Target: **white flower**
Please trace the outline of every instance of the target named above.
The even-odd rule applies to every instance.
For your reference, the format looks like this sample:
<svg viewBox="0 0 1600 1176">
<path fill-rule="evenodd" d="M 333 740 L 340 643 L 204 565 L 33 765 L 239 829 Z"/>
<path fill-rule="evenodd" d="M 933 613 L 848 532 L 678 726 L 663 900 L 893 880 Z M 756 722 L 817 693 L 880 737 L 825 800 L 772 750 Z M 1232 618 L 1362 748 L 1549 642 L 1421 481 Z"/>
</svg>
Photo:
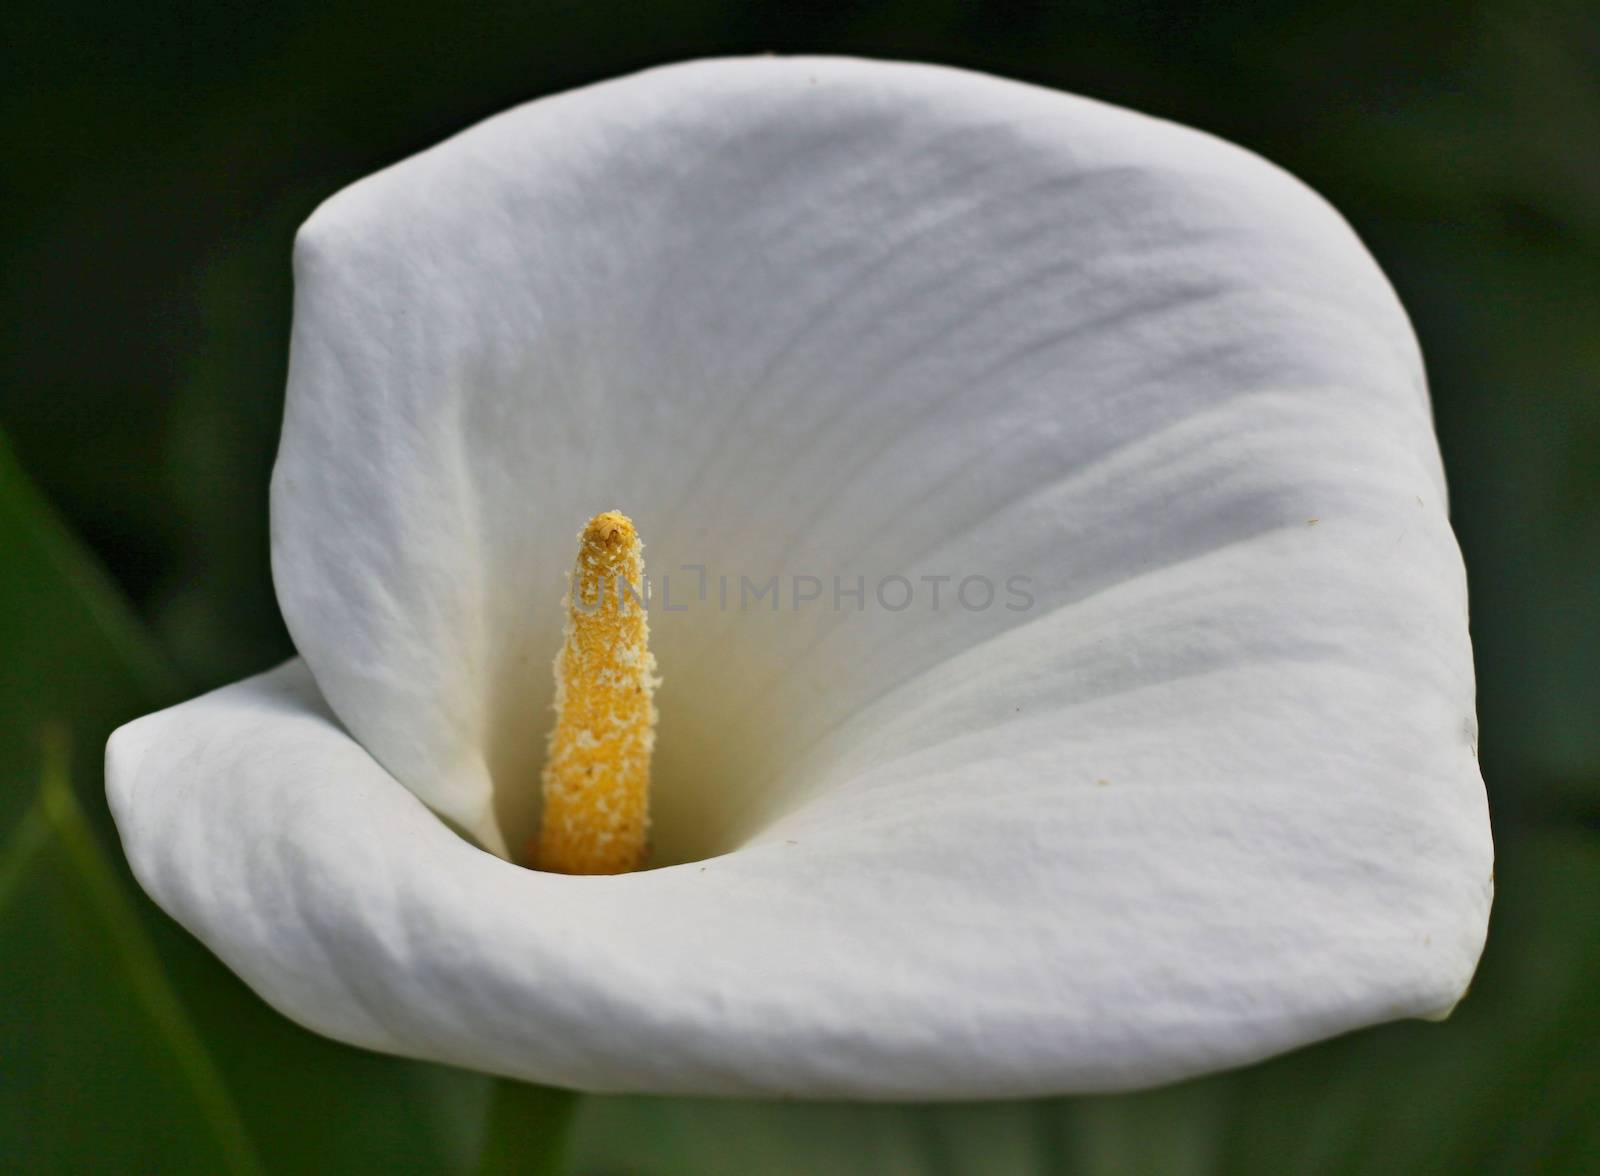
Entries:
<svg viewBox="0 0 1600 1176">
<path fill-rule="evenodd" d="M 520 107 L 337 194 L 301 230 L 286 420 L 272 498 L 274 573 L 301 660 L 124 727 L 108 748 L 109 794 L 133 869 L 152 896 L 287 1016 L 340 1040 L 542 1082 L 601 1090 L 898 1098 L 1004 1096 L 1135 1087 L 1240 1063 L 1383 1019 L 1446 1014 L 1472 977 L 1491 901 L 1492 846 L 1479 771 L 1465 590 L 1416 342 L 1391 288 L 1340 217 L 1290 176 L 1218 139 L 1091 101 L 950 69 L 844 60 L 762 58 L 668 67 Z M 514 866 L 450 830 L 436 812 L 500 854 L 532 831 L 574 529 L 614 504 L 633 515 L 675 600 L 651 620 L 662 675 L 655 810 L 659 869 L 610 877 L 562 877 Z M 775 576 L 781 604 L 737 608 L 739 580 Z M 990 608 L 954 600 L 968 575 L 997 586 Z"/>
</svg>

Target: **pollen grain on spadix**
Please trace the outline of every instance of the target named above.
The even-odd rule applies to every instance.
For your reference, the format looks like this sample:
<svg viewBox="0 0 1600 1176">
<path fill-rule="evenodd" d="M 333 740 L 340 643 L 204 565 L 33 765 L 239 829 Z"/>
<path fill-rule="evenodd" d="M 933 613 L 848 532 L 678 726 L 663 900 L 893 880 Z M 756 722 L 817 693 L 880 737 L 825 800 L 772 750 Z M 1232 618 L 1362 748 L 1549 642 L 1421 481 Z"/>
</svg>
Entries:
<svg viewBox="0 0 1600 1176">
<path fill-rule="evenodd" d="M 655 661 L 649 650 L 642 545 L 631 519 L 616 510 L 595 515 L 580 533 L 578 554 L 569 580 L 565 637 L 555 663 L 555 718 L 542 779 L 544 812 L 531 863 L 538 869 L 569 874 L 615 874 L 641 868 L 648 854 L 650 766 L 654 740 Z"/>
</svg>

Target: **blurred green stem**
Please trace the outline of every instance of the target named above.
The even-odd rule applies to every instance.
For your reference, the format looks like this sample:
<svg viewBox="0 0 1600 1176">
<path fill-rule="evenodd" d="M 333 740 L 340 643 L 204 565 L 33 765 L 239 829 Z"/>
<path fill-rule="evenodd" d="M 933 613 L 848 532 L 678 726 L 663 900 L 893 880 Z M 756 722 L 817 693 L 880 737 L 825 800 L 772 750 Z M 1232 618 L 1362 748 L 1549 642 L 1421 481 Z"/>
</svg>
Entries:
<svg viewBox="0 0 1600 1176">
<path fill-rule="evenodd" d="M 500 1079 L 496 1084 L 491 1103 L 483 1146 L 477 1169 L 480 1176 L 550 1176 L 563 1171 L 566 1146 L 579 1096 L 575 1092 Z"/>
</svg>

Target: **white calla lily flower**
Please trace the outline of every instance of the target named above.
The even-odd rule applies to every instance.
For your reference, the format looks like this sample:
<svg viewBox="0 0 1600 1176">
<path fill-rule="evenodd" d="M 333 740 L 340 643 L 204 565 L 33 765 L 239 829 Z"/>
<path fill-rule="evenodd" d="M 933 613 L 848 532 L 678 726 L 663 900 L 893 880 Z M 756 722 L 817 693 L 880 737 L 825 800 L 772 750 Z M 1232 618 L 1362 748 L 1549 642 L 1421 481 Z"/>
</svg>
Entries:
<svg viewBox="0 0 1600 1176">
<path fill-rule="evenodd" d="M 287 410 L 272 496 L 274 576 L 301 660 L 123 727 L 108 747 L 109 796 L 134 872 L 155 899 L 288 1017 L 348 1043 L 592 1091 L 961 1099 L 1131 1088 L 1231 1066 L 1388 1018 L 1445 1015 L 1473 976 L 1491 903 L 1492 844 L 1478 763 L 1466 595 L 1418 348 L 1394 292 L 1344 221 L 1301 183 L 1244 151 L 1197 132 L 1084 99 L 951 69 L 847 60 L 758 58 L 672 66 L 518 107 L 333 196 L 300 231 Z M 613 505 L 636 519 L 655 582 L 650 636 L 662 676 L 653 791 L 656 869 L 598 878 L 542 873 L 505 860 L 533 834 L 574 530 Z"/>
</svg>

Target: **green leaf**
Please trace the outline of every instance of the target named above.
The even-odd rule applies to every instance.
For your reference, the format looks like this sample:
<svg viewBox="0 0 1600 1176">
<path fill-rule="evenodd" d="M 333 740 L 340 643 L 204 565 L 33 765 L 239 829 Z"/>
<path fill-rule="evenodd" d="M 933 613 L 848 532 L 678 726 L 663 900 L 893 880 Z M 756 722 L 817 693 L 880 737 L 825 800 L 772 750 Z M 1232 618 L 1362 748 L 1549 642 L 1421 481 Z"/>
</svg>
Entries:
<svg viewBox="0 0 1600 1176">
<path fill-rule="evenodd" d="M 38 800 L 17 827 L 18 849 L 5 855 L 7 868 L 0 871 L 0 918 L 5 918 L 8 893 L 23 883 L 28 860 L 50 851 L 56 868 L 66 868 L 81 906 L 98 918 L 99 947 L 110 947 L 111 968 L 96 973 L 99 980 L 115 975 L 148 1019 L 208 1131 L 216 1160 L 225 1172 L 251 1174 L 262 1170 L 238 1111 L 211 1056 L 174 991 L 129 900 L 86 821 L 69 785 L 65 731 L 45 730 L 44 780 Z M 35 1140 L 48 1146 L 68 1146 L 81 1135 L 66 1132 L 56 1140 Z M 206 1153 L 201 1139 L 191 1139 L 186 1156 L 198 1160 Z M 15 873 L 9 868 L 14 855 L 19 862 Z M 97 1144 L 95 1158 L 104 1163 Z M 38 978 L 50 984 L 48 972 Z M 27 961 L 37 968 L 40 958 Z"/>
<path fill-rule="evenodd" d="M 308 1033 L 266 1006 L 216 959 L 143 897 L 121 857 L 104 797 L 100 768 L 105 740 L 115 725 L 182 697 L 181 684 L 114 587 L 28 483 L 0 439 L 0 715 L 0 985 L 0 1155 L 25 1170 L 208 1172 L 244 1170 L 247 1135 L 267 1170 L 287 1172 L 468 1171 L 479 1153 L 491 1083 L 480 1075 L 353 1050 Z M 39 733 L 54 723 L 71 732 L 76 773 L 70 790 L 60 777 L 41 795 Z M 237 1111 L 235 1128 L 225 1126 L 229 1104 Z"/>
<path fill-rule="evenodd" d="M 72 718 L 81 760 L 98 764 L 109 727 L 179 695 L 178 682 L 109 581 L 81 551 L 28 483 L 0 437 L 0 647 L 0 709 L 8 718 L 0 727 L 0 1011 L 0 1086 L 0 1153 L 25 1170 L 139 1170 L 251 1172 L 257 1169 L 235 1108 L 156 960 L 126 888 L 99 848 L 110 826 L 98 788 L 75 797 L 66 779 L 64 745 L 42 792 L 39 735 L 54 718 Z M 85 802 L 100 814 L 96 829 L 84 818 Z"/>
<path fill-rule="evenodd" d="M 10 836 L 0 847 L 0 913 L 7 909 L 16 891 L 20 889 L 39 855 L 48 847 L 49 825 L 41 804 L 36 801 L 13 827 Z"/>
<path fill-rule="evenodd" d="M 107 577 L 73 540 L 20 470 L 4 437 L 0 435 L 0 651 L 0 711 L 6 718 L 0 725 L 0 837 L 33 801 L 36 791 L 39 730 L 52 721 L 65 720 L 80 739 L 74 750 L 78 763 L 96 763 L 103 754 L 104 734 L 140 713 L 179 700 L 183 686 Z M 85 808 L 104 810 L 104 804 L 84 792 Z M 102 836 L 111 833 L 108 820 L 96 824 Z"/>
<path fill-rule="evenodd" d="M 30 1172 L 248 1172 L 256 1170 L 247 1151 L 237 1149 L 237 1117 L 227 1115 L 221 1128 L 197 1094 L 194 1070 L 186 1071 L 179 1052 L 128 973 L 124 944 L 108 930 L 103 912 L 95 910 L 80 868 L 40 804 L 13 833 L 24 830 L 32 845 L 23 869 L 12 875 L 0 921 L 0 1109 L 0 1151 L 9 1169 Z"/>
<path fill-rule="evenodd" d="M 7 557 L 7 609 L 0 617 L 8 651 L 47 641 L 52 652 L 48 660 L 76 691 L 86 682 L 70 672 L 84 653 L 115 677 L 96 697 L 136 694 L 143 699 L 171 699 L 181 687 L 167 662 L 99 567 L 84 554 L 24 475 L 4 437 L 0 435 L 0 531 Z M 29 668 L 25 659 L 10 658 L 0 686 L 14 686 L 20 669 Z M 64 628 L 55 628 L 51 622 L 65 622 Z"/>
</svg>

